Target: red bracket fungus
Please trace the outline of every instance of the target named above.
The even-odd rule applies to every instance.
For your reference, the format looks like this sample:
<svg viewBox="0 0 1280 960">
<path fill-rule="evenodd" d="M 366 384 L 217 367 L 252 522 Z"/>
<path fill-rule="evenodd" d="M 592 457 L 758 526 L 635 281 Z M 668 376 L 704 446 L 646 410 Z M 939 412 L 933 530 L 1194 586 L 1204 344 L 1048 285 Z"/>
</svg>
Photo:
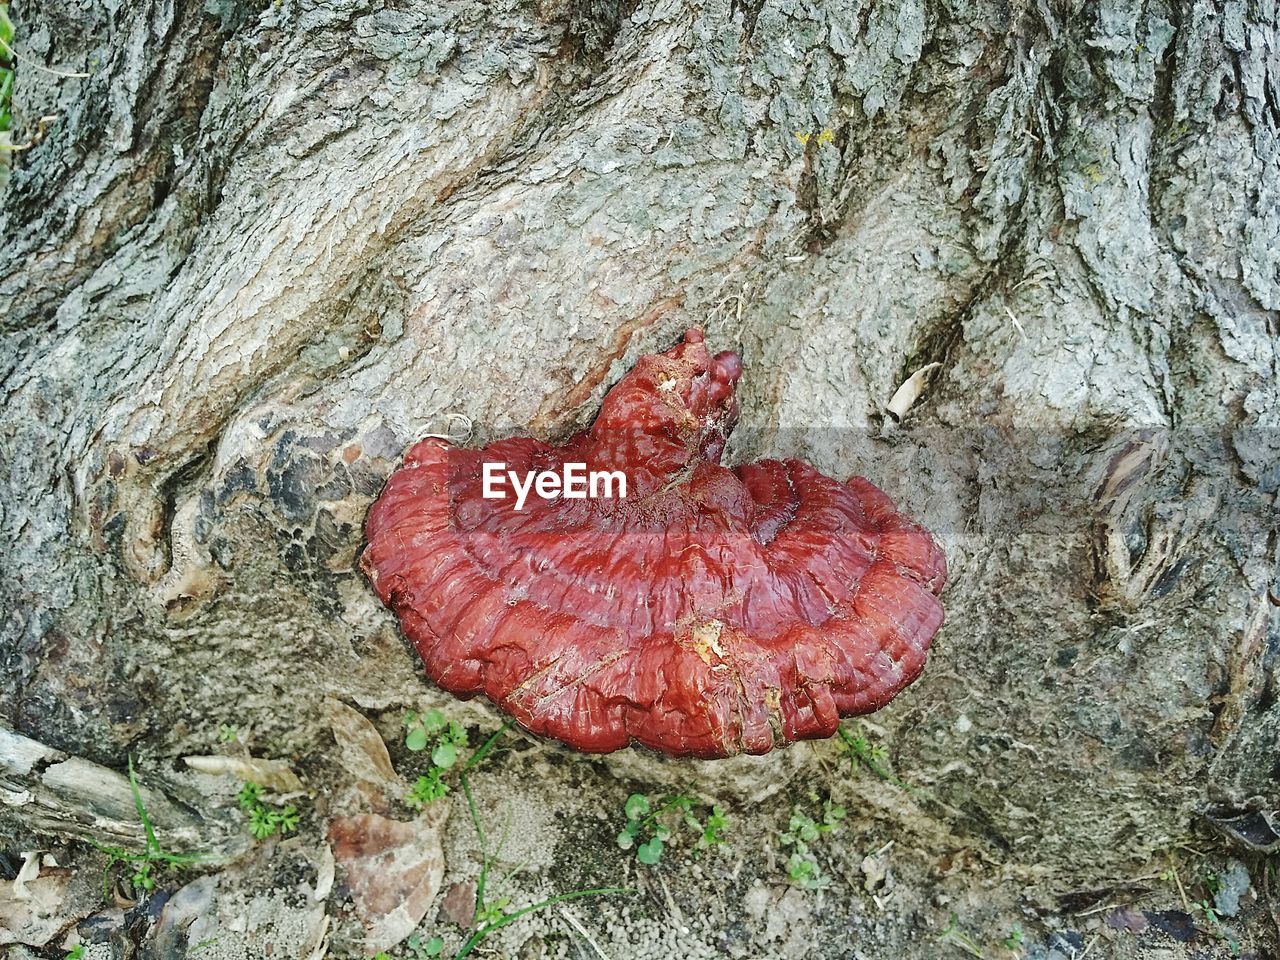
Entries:
<svg viewBox="0 0 1280 960">
<path fill-rule="evenodd" d="M 635 742 L 671 755 L 718 758 L 833 734 L 841 718 L 881 709 L 918 676 L 944 613 L 937 596 L 946 580 L 945 558 L 927 531 L 897 512 L 886 495 L 862 477 L 842 483 L 797 460 L 766 460 L 729 469 L 718 462 L 739 411 L 733 390 L 742 368 L 736 353 L 711 354 L 694 328 L 668 353 L 644 357 L 607 395 L 593 426 L 558 447 L 527 437 L 500 440 L 473 451 L 433 438 L 416 443 L 368 514 L 362 565 L 381 600 L 394 610 L 435 683 L 463 698 L 482 693 L 527 729 L 589 752 L 611 752 Z M 485 498 L 484 464 L 501 463 L 521 477 L 583 463 L 587 471 L 622 471 L 628 480 L 625 498 L 531 496 L 516 510 L 515 497 Z"/>
</svg>

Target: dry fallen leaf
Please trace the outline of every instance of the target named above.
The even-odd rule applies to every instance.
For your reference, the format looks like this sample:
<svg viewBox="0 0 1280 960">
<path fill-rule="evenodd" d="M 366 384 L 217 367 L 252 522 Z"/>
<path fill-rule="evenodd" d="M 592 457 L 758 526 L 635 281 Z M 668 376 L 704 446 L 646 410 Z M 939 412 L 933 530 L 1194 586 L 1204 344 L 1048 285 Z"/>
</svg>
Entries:
<svg viewBox="0 0 1280 960">
<path fill-rule="evenodd" d="M 408 822 L 394 820 L 374 814 L 335 818 L 330 824 L 328 834 L 337 863 L 343 868 L 355 909 L 367 932 L 366 948 L 371 952 L 392 949 L 414 930 L 436 898 L 443 878 L 444 862 L 440 834 L 448 814 L 448 804 L 438 801 L 416 820 Z"/>
<path fill-rule="evenodd" d="M 0 883 L 0 945 L 21 944 L 33 947 L 46 947 L 60 933 L 92 912 L 101 896 L 101 886 L 83 885 L 83 889 L 72 889 L 71 871 L 63 867 L 41 872 L 39 854 L 30 855 L 21 872 L 21 882 Z"/>
<path fill-rule="evenodd" d="M 374 726 L 365 716 L 346 704 L 335 699 L 326 699 L 325 704 L 326 715 L 339 750 L 338 760 L 360 783 L 369 784 L 382 792 L 398 796 L 404 792 L 403 784 L 393 768 L 385 743 Z"/>
<path fill-rule="evenodd" d="M 40 851 L 26 851 L 22 853 L 24 863 L 14 879 L 12 885 L 12 895 L 15 900 L 31 900 L 31 895 L 25 885 L 39 876 L 40 870 Z"/>
<path fill-rule="evenodd" d="M 900 385 L 891 398 L 886 409 L 897 420 L 901 420 L 911 408 L 923 392 L 930 373 L 941 366 L 937 361 L 924 366 L 917 370 Z"/>
<path fill-rule="evenodd" d="M 895 842 L 891 841 L 879 849 L 865 856 L 859 865 L 864 876 L 864 888 L 868 893 L 872 893 L 885 884 L 889 876 L 889 854 Z"/>
<path fill-rule="evenodd" d="M 304 948 L 304 954 L 307 960 L 324 960 L 328 955 L 328 949 L 329 945 L 328 936 L 331 918 L 325 915 L 314 932 L 310 942 Z"/>
<path fill-rule="evenodd" d="M 291 793 L 303 790 L 302 784 L 285 761 L 256 758 L 246 758 L 212 755 L 208 756 L 188 756 L 183 759 L 188 767 L 198 772 L 213 775 L 230 775 L 237 779 L 257 784 L 269 790 L 284 793 Z"/>
<path fill-rule="evenodd" d="M 474 924 L 476 903 L 476 885 L 474 881 L 469 880 L 453 884 L 446 892 L 442 900 L 441 908 L 445 916 L 464 930 L 470 929 Z"/>
<path fill-rule="evenodd" d="M 155 957 L 175 957 L 183 955 L 194 925 L 202 919 L 217 915 L 216 897 L 221 877 L 216 875 L 197 878 L 178 889 L 164 904 L 149 937 Z"/>
<path fill-rule="evenodd" d="M 316 885 L 311 898 L 318 902 L 326 900 L 332 890 L 335 878 L 335 858 L 330 847 L 326 844 L 322 849 L 320 862 L 318 867 Z"/>
</svg>

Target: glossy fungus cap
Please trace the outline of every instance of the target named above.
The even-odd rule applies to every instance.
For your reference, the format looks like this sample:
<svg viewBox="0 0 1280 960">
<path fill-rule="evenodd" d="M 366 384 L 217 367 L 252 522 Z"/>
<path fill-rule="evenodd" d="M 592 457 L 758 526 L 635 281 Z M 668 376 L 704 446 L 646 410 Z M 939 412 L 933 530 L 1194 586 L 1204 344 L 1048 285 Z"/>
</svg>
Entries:
<svg viewBox="0 0 1280 960">
<path fill-rule="evenodd" d="M 796 460 L 766 460 L 729 469 L 718 462 L 739 413 L 733 390 L 743 367 L 732 351 L 711 356 L 699 330 L 691 330 L 667 353 L 645 357 L 607 394 L 594 425 L 559 447 L 521 436 L 469 451 L 435 438 L 416 443 L 368 514 L 362 565 L 380 598 L 395 612 L 435 683 L 463 698 L 482 693 L 525 728 L 589 752 L 608 752 L 636 743 L 676 756 L 723 757 L 833 735 L 841 718 L 882 708 L 919 675 L 944 614 L 938 596 L 946 577 L 945 559 L 929 533 L 896 511 L 890 498 L 862 477 L 839 482 Z M 628 480 L 626 498 L 542 498 L 531 491 L 520 510 L 508 482 L 502 500 L 484 497 L 485 462 L 523 476 L 580 462 L 589 471 L 622 471 Z"/>
</svg>

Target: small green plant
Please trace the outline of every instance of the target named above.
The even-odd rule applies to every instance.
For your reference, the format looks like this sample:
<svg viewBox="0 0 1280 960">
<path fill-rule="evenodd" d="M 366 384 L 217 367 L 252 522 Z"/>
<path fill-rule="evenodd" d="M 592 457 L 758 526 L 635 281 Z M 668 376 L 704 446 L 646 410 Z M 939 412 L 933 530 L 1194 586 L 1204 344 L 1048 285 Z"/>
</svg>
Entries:
<svg viewBox="0 0 1280 960">
<path fill-rule="evenodd" d="M 495 860 L 471 790 L 468 774 L 487 757 L 512 724 L 508 721 L 486 739 L 464 763 L 458 763 L 458 750 L 468 744 L 466 733 L 460 724 L 447 720 L 440 712 L 432 710 L 421 715 L 411 712 L 406 715 L 406 747 L 416 753 L 432 748 L 432 767 L 418 782 L 405 799 L 406 803 L 417 808 L 445 796 L 449 787 L 441 780 L 444 773 L 452 769 L 455 773 L 479 842 L 481 866 L 476 882 L 475 905 L 470 934 L 453 956 L 453 960 L 464 960 L 478 945 L 495 932 L 527 915 L 570 900 L 632 891 L 625 888 L 607 887 L 578 890 L 556 895 L 519 909 L 510 909 L 510 897 L 487 897 L 487 886 Z M 431 960 L 443 956 L 444 940 L 437 936 L 424 941 L 418 937 L 410 937 L 406 944 L 405 960 Z M 387 953 L 378 953 L 372 960 L 392 960 Z"/>
<path fill-rule="evenodd" d="M 239 740 L 239 731 L 237 725 L 223 723 L 219 725 L 218 732 L 218 739 L 220 743 L 230 743 Z"/>
<path fill-rule="evenodd" d="M 719 805 L 712 805 L 710 812 L 702 830 L 702 835 L 699 841 L 700 848 L 708 848 L 727 845 L 724 834 L 728 827 L 728 819 Z"/>
<path fill-rule="evenodd" d="M 416 935 L 410 937 L 406 944 L 408 952 L 408 960 L 430 960 L 441 955 L 444 944 L 443 939 L 437 936 L 424 941 Z"/>
<path fill-rule="evenodd" d="M 249 822 L 250 830 L 256 839 L 263 840 L 277 833 L 282 835 L 296 831 L 300 816 L 295 806 L 291 804 L 279 809 L 274 809 L 262 800 L 264 790 L 260 785 L 247 781 L 237 797 L 242 810 L 249 814 Z"/>
<path fill-rule="evenodd" d="M 1202 876 L 1202 884 L 1210 897 L 1216 897 L 1218 893 L 1222 891 L 1222 882 L 1216 871 L 1210 870 L 1206 870 Z"/>
<path fill-rule="evenodd" d="M 507 908 L 510 903 L 510 898 L 505 896 L 490 900 L 482 907 L 477 907 L 474 922 L 477 927 L 490 926 L 500 921 L 507 913 Z"/>
<path fill-rule="evenodd" d="M 421 714 L 411 711 L 406 713 L 405 720 L 406 731 L 405 745 L 411 752 L 422 752 L 430 749 L 431 766 L 424 775 L 420 776 L 403 801 L 410 807 L 418 810 L 448 794 L 449 786 L 443 781 L 443 775 L 457 764 L 459 749 L 467 745 L 466 731 L 457 721 L 448 720 L 441 711 L 432 709 Z"/>
<path fill-rule="evenodd" d="M 107 856 L 108 860 L 103 872 L 103 894 L 105 899 L 110 893 L 110 872 L 117 863 L 130 864 L 134 869 L 130 879 L 134 889 L 148 893 L 155 888 L 157 868 L 170 867 L 184 867 L 216 859 L 206 854 L 174 854 L 163 849 L 156 836 L 153 824 L 146 810 L 137 780 L 131 755 L 128 760 L 128 780 L 136 811 L 144 829 L 145 839 L 144 849 L 140 853 L 119 847 L 104 845 L 90 838 L 85 838 L 89 843 Z"/>
<path fill-rule="evenodd" d="M 1201 900 L 1194 904 L 1195 909 L 1202 914 L 1207 932 L 1215 938 L 1226 943 L 1232 957 L 1240 957 L 1240 947 L 1238 941 L 1230 935 L 1223 925 L 1220 917 L 1212 901 L 1207 898 Z M 1210 889 L 1210 894 L 1215 894 L 1222 887 L 1216 875 L 1210 874 L 1215 882 L 1212 889 L 1207 881 L 1205 887 Z"/>
<path fill-rule="evenodd" d="M 1021 950 L 1024 940 L 1023 930 L 1022 932 L 1020 925 L 1015 924 L 1012 928 L 1010 933 L 1002 942 L 1005 947 L 1011 951 L 1018 952 Z"/>
<path fill-rule="evenodd" d="M 813 890 L 823 889 L 830 885 L 830 880 L 821 870 L 813 851 L 813 845 L 822 837 L 838 828 L 846 813 L 844 808 L 834 804 L 828 799 L 821 803 L 821 819 L 816 820 L 797 805 L 793 809 L 786 832 L 780 836 L 780 844 L 791 849 L 786 866 L 789 879 L 794 884 L 804 889 Z M 819 798 L 816 794 L 810 794 L 810 801 L 816 804 Z"/>
<path fill-rule="evenodd" d="M 848 757 L 851 772 L 860 767 L 865 767 L 884 780 L 906 789 L 910 789 L 907 785 L 893 775 L 887 766 L 887 750 L 884 746 L 873 744 L 864 728 L 860 724 L 856 732 L 842 723 L 837 729 L 836 749 Z"/>
<path fill-rule="evenodd" d="M 404 798 L 405 804 L 416 810 L 421 810 L 427 805 L 445 796 L 449 790 L 448 785 L 441 780 L 441 768 L 433 767 L 425 775 L 419 776 L 414 786 Z"/>
<path fill-rule="evenodd" d="M 624 850 L 635 848 L 637 861 L 647 865 L 654 865 L 661 860 L 665 843 L 672 836 L 672 829 L 661 820 L 668 813 L 678 813 L 679 821 L 699 835 L 697 846 L 702 849 L 725 845 L 724 834 L 728 825 L 728 819 L 719 805 L 711 805 L 705 822 L 694 815 L 694 800 L 683 794 L 663 796 L 655 805 L 643 794 L 631 794 L 624 805 L 626 825 L 616 838 L 619 847 Z"/>
<path fill-rule="evenodd" d="M 77 944 L 66 953 L 64 960 L 83 960 L 86 950 L 84 944 Z"/>
<path fill-rule="evenodd" d="M 973 937 L 958 926 L 958 914 L 951 912 L 948 925 L 939 933 L 939 942 L 954 946 L 973 957 L 983 960 L 985 956 L 982 950 Z"/>
<path fill-rule="evenodd" d="M 410 751 L 419 752 L 431 747 L 431 761 L 437 767 L 448 770 L 456 763 L 459 748 L 467 746 L 467 735 L 459 722 L 447 720 L 441 711 L 433 709 L 420 714 L 411 711 L 406 714 L 405 723 L 407 730 L 405 745 Z"/>
<path fill-rule="evenodd" d="M 8 3 L 0 3 L 0 133 L 10 130 L 12 125 L 11 105 L 14 80 L 14 63 L 12 57 L 12 43 L 14 35 L 13 25 L 8 15 Z"/>
<path fill-rule="evenodd" d="M 633 892 L 626 888 L 610 887 L 583 889 L 556 895 L 522 908 L 508 911 L 509 897 L 486 900 L 487 883 L 494 861 L 472 792 L 467 774 L 479 764 L 511 725 L 509 720 L 485 741 L 461 767 L 458 778 L 478 840 L 481 854 L 481 868 L 476 884 L 476 900 L 473 931 L 454 956 L 453 960 L 463 960 L 484 940 L 493 933 L 527 915 L 567 901 L 588 897 Z"/>
<path fill-rule="evenodd" d="M 8 132 L 12 127 L 12 99 L 14 84 L 14 72 L 18 61 L 23 61 L 28 69 L 44 74 L 64 78 L 85 78 L 90 74 L 55 69 L 42 65 L 33 58 L 25 57 L 15 49 L 13 44 L 15 29 L 8 14 L 10 3 L 6 0 L 0 0 L 0 133 Z M 13 145 L 6 137 L 0 145 L 0 153 L 13 153 L 29 149 L 42 139 L 48 125 L 59 118 L 55 115 L 40 117 L 34 135 L 21 145 Z"/>
</svg>

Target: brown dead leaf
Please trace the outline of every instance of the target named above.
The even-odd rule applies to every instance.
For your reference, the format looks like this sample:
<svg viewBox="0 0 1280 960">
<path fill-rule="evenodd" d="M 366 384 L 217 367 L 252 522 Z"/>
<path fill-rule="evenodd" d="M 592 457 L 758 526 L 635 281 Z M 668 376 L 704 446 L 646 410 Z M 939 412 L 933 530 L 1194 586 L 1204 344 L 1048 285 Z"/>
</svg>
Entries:
<svg viewBox="0 0 1280 960">
<path fill-rule="evenodd" d="M 443 878 L 444 860 L 440 835 L 449 810 L 447 804 L 438 801 L 416 820 L 408 822 L 394 820 L 374 814 L 334 818 L 328 832 L 336 861 L 343 869 L 356 911 L 366 929 L 366 947 L 371 952 L 392 949 L 414 930 L 436 898 Z"/>
<path fill-rule="evenodd" d="M 326 901 L 332 890 L 335 878 L 336 861 L 331 848 L 327 844 L 322 847 L 317 873 L 316 885 L 312 893 L 312 899 L 318 902 Z"/>
<path fill-rule="evenodd" d="M 941 366 L 937 361 L 926 365 L 917 370 L 900 385 L 888 403 L 886 409 L 895 419 L 900 421 L 908 412 L 923 392 L 927 384 L 929 374 Z"/>
<path fill-rule="evenodd" d="M 469 880 L 454 884 L 446 891 L 441 904 L 441 908 L 447 918 L 465 930 L 469 929 L 475 924 L 476 886 L 474 881 Z"/>
<path fill-rule="evenodd" d="M 283 793 L 293 793 L 303 790 L 303 785 L 286 761 L 272 759 L 215 755 L 185 756 L 184 763 L 195 771 L 213 776 L 228 775 L 236 779 L 254 783 L 272 791 Z"/>
<path fill-rule="evenodd" d="M 325 701 L 325 712 L 339 750 L 338 761 L 362 784 L 368 784 L 385 794 L 400 795 L 404 790 L 403 784 L 394 770 L 385 744 L 375 727 L 364 715 L 339 700 L 330 698 Z"/>
<path fill-rule="evenodd" d="M 70 870 L 54 868 L 23 879 L 23 883 L 0 883 L 0 944 L 22 944 L 34 947 L 45 947 L 62 931 L 91 912 L 94 904 L 83 896 L 74 895 L 70 890 Z M 35 859 L 38 871 L 39 857 Z"/>
</svg>

